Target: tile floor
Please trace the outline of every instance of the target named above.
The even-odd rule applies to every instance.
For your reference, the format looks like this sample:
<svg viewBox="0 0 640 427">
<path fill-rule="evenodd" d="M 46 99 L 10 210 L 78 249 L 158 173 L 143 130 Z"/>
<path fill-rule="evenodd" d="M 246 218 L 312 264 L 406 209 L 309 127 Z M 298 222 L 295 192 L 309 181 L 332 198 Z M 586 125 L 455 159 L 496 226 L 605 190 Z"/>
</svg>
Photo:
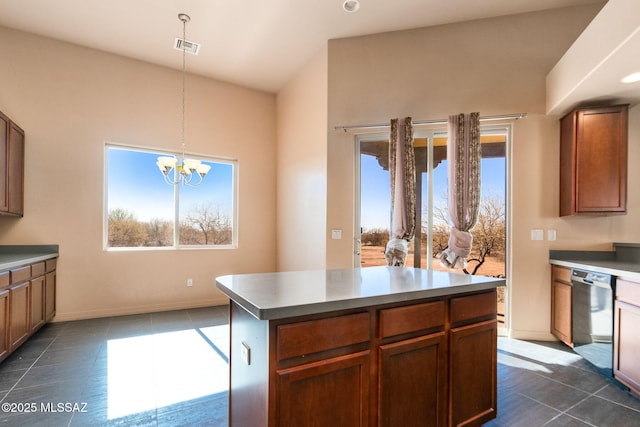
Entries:
<svg viewBox="0 0 640 427">
<path fill-rule="evenodd" d="M 0 426 L 227 426 L 228 309 L 224 306 L 51 324 L 47 325 L 0 365 L 0 403 L 17 412 L 0 411 Z M 640 401 L 600 375 L 570 349 L 555 343 L 537 343 L 499 338 L 498 371 L 498 417 L 485 427 L 589 426 L 606 427 L 640 426 Z"/>
</svg>

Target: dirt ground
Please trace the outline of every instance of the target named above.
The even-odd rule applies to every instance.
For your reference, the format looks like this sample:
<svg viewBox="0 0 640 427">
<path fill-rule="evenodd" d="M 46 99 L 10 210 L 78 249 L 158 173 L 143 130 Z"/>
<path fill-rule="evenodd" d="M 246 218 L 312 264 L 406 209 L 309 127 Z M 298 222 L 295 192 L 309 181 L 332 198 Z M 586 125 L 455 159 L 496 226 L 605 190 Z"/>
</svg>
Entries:
<svg viewBox="0 0 640 427">
<path fill-rule="evenodd" d="M 384 257 L 384 247 L 378 246 L 363 246 L 361 250 L 361 264 L 363 267 L 372 266 L 386 265 L 386 261 Z M 477 273 L 479 275 L 483 275 L 495 277 L 498 276 L 505 276 L 505 268 L 504 261 L 489 256 Z M 413 267 L 414 254 L 410 252 L 407 257 L 405 264 L 408 267 Z M 434 259 L 433 263 L 433 270 L 446 270 L 445 268 L 441 267 L 438 261 Z M 421 265 L 422 267 L 426 266 L 425 254 L 423 254 Z M 474 263 L 470 261 L 468 270 L 470 270 L 474 267 Z"/>
<path fill-rule="evenodd" d="M 384 247 L 378 246 L 362 246 L 361 251 L 361 264 L 363 267 L 387 265 L 384 256 Z M 497 259 L 489 256 L 476 274 L 495 277 L 505 277 L 505 265 L 504 260 Z M 498 319 L 500 326 L 504 326 L 505 320 L 505 293 L 506 289 L 503 287 L 498 287 Z M 404 264 L 408 267 L 413 267 L 414 254 L 410 252 Z M 439 261 L 434 259 L 432 265 L 434 270 L 448 270 L 440 266 Z M 426 255 L 423 254 L 421 265 L 424 269 L 426 265 Z M 474 264 L 472 261 L 469 266 L 469 270 L 473 269 Z"/>
</svg>

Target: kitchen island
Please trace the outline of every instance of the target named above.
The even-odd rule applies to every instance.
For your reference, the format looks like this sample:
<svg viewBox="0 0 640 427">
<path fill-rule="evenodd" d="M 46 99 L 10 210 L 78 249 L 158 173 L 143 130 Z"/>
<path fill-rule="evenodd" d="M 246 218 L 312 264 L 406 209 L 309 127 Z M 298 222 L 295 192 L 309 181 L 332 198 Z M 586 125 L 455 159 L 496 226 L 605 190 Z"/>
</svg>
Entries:
<svg viewBox="0 0 640 427">
<path fill-rule="evenodd" d="M 230 371 L 229 426 L 414 426 L 480 425 L 496 417 L 496 375 L 497 356 L 496 287 L 506 284 L 502 279 L 400 267 L 371 267 L 367 268 L 218 276 L 216 286 L 230 298 Z"/>
</svg>

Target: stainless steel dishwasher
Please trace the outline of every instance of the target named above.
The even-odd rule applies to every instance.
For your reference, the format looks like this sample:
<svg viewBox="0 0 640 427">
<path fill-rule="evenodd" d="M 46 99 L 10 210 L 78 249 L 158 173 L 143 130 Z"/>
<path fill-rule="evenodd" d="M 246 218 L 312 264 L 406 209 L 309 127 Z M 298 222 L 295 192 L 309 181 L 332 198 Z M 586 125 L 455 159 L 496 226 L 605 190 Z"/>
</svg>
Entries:
<svg viewBox="0 0 640 427">
<path fill-rule="evenodd" d="M 572 287 L 572 320 L 574 351 L 579 354 L 606 375 L 612 378 L 613 346 L 613 303 L 615 291 L 615 277 L 607 274 L 577 269 L 572 269 L 571 275 Z"/>
</svg>

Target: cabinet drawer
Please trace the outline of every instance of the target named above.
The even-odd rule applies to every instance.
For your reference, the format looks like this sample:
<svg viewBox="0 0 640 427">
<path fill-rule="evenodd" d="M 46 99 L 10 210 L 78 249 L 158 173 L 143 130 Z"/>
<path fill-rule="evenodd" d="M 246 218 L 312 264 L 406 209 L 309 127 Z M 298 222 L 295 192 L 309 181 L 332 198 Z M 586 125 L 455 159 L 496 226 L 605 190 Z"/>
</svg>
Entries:
<svg viewBox="0 0 640 427">
<path fill-rule="evenodd" d="M 369 341 L 370 337 L 370 322 L 368 313 L 355 314 L 283 325 L 277 326 L 277 356 L 280 360 L 328 350 Z"/>
<path fill-rule="evenodd" d="M 11 283 L 13 284 L 21 282 L 28 280 L 31 276 L 31 266 L 24 266 L 26 267 L 22 267 L 15 269 L 11 270 Z"/>
<path fill-rule="evenodd" d="M 41 276 L 45 274 L 45 262 L 39 262 L 41 263 L 32 264 L 31 267 L 31 273 L 32 277 L 37 277 Z"/>
<path fill-rule="evenodd" d="M 496 290 L 493 291 L 469 296 L 457 297 L 451 299 L 450 314 L 451 324 L 467 323 L 470 321 L 476 321 L 484 318 L 488 319 L 497 315 L 497 301 Z"/>
<path fill-rule="evenodd" d="M 380 337 L 384 338 L 407 333 L 444 326 L 445 318 L 445 304 L 443 300 L 414 305 L 380 310 Z"/>
<path fill-rule="evenodd" d="M 622 279 L 618 279 L 616 282 L 616 299 L 619 300 L 624 301 L 637 306 L 640 306 L 640 283 L 630 281 Z"/>
<path fill-rule="evenodd" d="M 0 289 L 4 288 L 10 285 L 10 272 L 8 271 L 4 271 L 0 273 Z"/>
<path fill-rule="evenodd" d="M 552 266 L 552 274 L 553 280 L 557 280 L 562 281 L 569 283 L 570 283 L 571 279 L 571 271 L 569 268 L 556 266 Z"/>
<path fill-rule="evenodd" d="M 55 259 L 47 260 L 45 261 L 45 265 L 46 265 L 45 269 L 47 273 L 52 271 L 56 270 L 57 266 L 57 258 L 53 258 Z"/>
</svg>

